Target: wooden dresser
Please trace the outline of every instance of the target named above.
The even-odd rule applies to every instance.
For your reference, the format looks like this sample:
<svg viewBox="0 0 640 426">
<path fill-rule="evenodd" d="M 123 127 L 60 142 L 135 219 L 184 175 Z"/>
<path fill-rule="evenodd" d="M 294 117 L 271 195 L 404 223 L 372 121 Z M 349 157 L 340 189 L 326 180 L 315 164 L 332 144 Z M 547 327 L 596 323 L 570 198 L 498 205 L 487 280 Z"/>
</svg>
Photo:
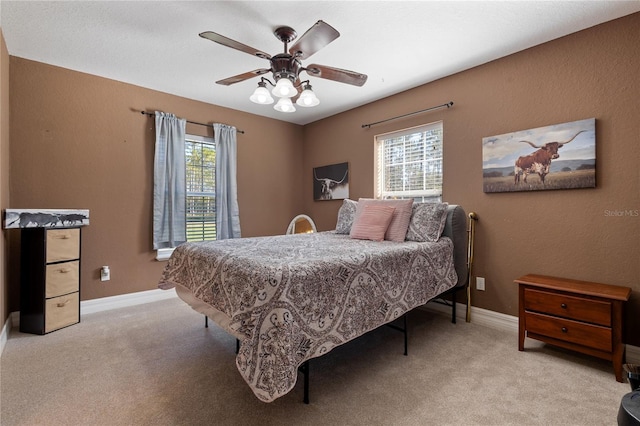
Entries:
<svg viewBox="0 0 640 426">
<path fill-rule="evenodd" d="M 612 361 L 617 382 L 623 382 L 622 366 L 624 353 L 624 346 L 622 342 L 622 327 L 623 305 L 630 297 L 631 289 L 626 287 L 539 275 L 529 274 L 516 279 L 515 283 L 519 284 L 519 350 L 523 352 L 525 337 L 536 339 L 547 343 Z"/>
<path fill-rule="evenodd" d="M 80 322 L 80 246 L 81 228 L 22 228 L 21 233 L 21 286 L 20 331 L 35 334 L 45 334 L 76 323 Z"/>
</svg>

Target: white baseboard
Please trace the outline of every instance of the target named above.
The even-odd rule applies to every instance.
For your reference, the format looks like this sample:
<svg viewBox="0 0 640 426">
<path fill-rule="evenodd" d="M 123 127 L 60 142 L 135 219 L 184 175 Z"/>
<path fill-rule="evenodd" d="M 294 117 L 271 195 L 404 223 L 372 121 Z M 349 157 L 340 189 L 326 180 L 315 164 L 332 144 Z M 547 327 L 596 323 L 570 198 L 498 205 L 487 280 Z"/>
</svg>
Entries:
<svg viewBox="0 0 640 426">
<path fill-rule="evenodd" d="M 9 333 L 12 327 L 12 315 L 8 315 L 7 319 L 2 328 L 2 330 L 0 334 L 0 358 L 2 354 L 5 346 L 8 339 Z"/>
<path fill-rule="evenodd" d="M 470 316 L 472 322 L 484 326 L 509 332 L 518 332 L 518 318 L 514 316 L 504 314 L 472 306 Z M 424 306 L 425 309 L 451 316 L 451 306 L 447 306 L 440 303 L 431 302 Z M 456 320 L 462 323 L 466 321 L 466 304 L 456 303 Z"/>
<path fill-rule="evenodd" d="M 81 302 L 81 315 L 85 315 L 103 311 L 153 302 L 177 297 L 175 290 L 167 290 L 156 289 L 145 291 L 95 299 Z"/>
<path fill-rule="evenodd" d="M 640 347 L 629 345 L 627 343 L 626 348 L 626 354 L 625 358 L 627 363 L 636 364 L 640 364 Z"/>
<path fill-rule="evenodd" d="M 504 314 L 471 306 L 471 321 L 480 325 L 509 332 L 518 333 L 518 317 Z M 640 347 L 626 344 L 625 363 L 640 364 Z M 451 315 L 451 307 L 432 302 L 424 306 L 425 309 L 449 315 Z M 457 302 L 456 309 L 456 320 L 463 322 L 466 320 L 466 305 Z"/>
</svg>

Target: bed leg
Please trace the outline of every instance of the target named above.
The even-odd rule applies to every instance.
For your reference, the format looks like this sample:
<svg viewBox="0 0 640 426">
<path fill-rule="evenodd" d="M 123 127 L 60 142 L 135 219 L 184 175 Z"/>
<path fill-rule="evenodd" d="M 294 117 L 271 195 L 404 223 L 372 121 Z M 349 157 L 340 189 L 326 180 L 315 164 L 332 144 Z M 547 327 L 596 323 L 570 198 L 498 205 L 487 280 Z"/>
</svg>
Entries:
<svg viewBox="0 0 640 426">
<path fill-rule="evenodd" d="M 304 383 L 303 381 L 304 389 L 304 393 L 303 400 L 304 404 L 309 404 L 309 360 L 307 360 L 300 366 L 300 370 L 302 373 L 304 377 Z"/>
<path fill-rule="evenodd" d="M 456 324 L 456 300 L 457 290 L 452 293 L 452 323 L 455 324 Z"/>
<path fill-rule="evenodd" d="M 208 318 L 205 314 L 205 328 L 208 328 Z"/>
<path fill-rule="evenodd" d="M 407 313 L 406 313 L 402 315 L 403 323 L 403 328 L 398 325 L 390 323 L 388 323 L 385 325 L 395 330 L 402 332 L 404 336 L 404 355 L 407 356 L 408 354 L 408 338 L 407 317 Z"/>
<path fill-rule="evenodd" d="M 407 317 L 406 312 L 403 316 L 403 320 L 404 324 L 403 328 L 404 328 L 403 332 L 404 336 L 404 356 L 408 356 L 408 334 L 407 321 Z"/>
</svg>

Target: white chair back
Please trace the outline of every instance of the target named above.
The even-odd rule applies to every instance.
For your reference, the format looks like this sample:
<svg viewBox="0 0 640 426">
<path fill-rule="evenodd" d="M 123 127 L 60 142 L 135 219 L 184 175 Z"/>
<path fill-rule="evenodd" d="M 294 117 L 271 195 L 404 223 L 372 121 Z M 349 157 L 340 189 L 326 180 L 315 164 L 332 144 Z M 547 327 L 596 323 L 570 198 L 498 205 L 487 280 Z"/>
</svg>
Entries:
<svg viewBox="0 0 640 426">
<path fill-rule="evenodd" d="M 312 233 L 317 231 L 314 221 L 307 215 L 301 214 L 294 217 L 287 228 L 286 235 L 289 235 L 299 233 Z"/>
</svg>

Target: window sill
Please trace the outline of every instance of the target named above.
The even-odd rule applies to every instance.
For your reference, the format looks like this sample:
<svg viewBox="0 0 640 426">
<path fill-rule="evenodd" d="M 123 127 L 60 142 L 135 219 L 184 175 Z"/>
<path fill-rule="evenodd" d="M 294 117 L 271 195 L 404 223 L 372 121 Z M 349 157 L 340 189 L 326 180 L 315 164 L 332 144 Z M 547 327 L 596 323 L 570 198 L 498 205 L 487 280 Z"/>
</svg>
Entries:
<svg viewBox="0 0 640 426">
<path fill-rule="evenodd" d="M 158 249 L 156 252 L 156 260 L 159 261 L 167 261 L 170 257 L 174 250 L 174 248 L 165 248 L 163 249 Z"/>
</svg>

